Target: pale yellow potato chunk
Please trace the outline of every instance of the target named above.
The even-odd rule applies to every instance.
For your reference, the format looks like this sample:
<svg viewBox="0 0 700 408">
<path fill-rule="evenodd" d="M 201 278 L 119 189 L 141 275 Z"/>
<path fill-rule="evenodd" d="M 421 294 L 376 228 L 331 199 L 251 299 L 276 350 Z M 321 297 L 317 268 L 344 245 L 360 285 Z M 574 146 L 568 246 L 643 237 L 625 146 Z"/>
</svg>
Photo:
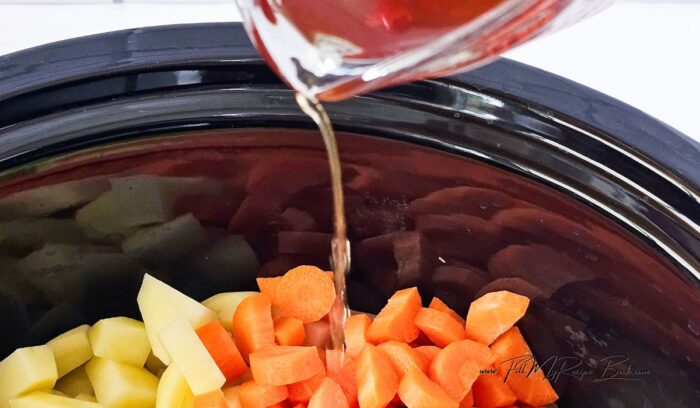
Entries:
<svg viewBox="0 0 700 408">
<path fill-rule="evenodd" d="M 94 395 L 94 390 L 87 375 L 84 366 L 81 366 L 66 375 L 58 380 L 55 386 L 55 390 L 71 397 L 75 397 L 80 394 L 85 394 Z"/>
<path fill-rule="evenodd" d="M 156 408 L 192 408 L 194 403 L 194 396 L 184 377 L 176 365 L 172 364 L 164 371 L 159 383 L 157 391 Z"/>
<path fill-rule="evenodd" d="M 86 371 L 95 391 L 98 402 L 108 408 L 151 408 L 155 406 L 158 378 L 145 369 L 95 356 L 86 366 Z"/>
<path fill-rule="evenodd" d="M 248 297 L 256 294 L 260 292 L 253 292 L 242 291 L 238 292 L 228 292 L 215 295 L 202 302 L 202 304 L 216 313 L 220 322 L 227 330 L 231 331 L 232 327 L 232 318 L 239 304 Z"/>
<path fill-rule="evenodd" d="M 170 364 L 171 359 L 158 337 L 161 330 L 173 321 L 184 316 L 193 328 L 198 328 L 216 319 L 217 315 L 205 306 L 150 275 L 146 274 L 137 298 L 138 304 L 152 348 L 153 354 L 166 364 Z"/>
<path fill-rule="evenodd" d="M 86 394 L 81 393 L 76 396 L 75 397 L 76 400 L 89 401 L 93 402 L 97 402 L 97 400 L 95 396 L 94 395 Z"/>
<path fill-rule="evenodd" d="M 125 317 L 115 317 L 98 321 L 92 328 L 89 333 L 89 339 L 95 356 L 138 367 L 143 367 L 146 360 L 151 350 L 150 343 L 144 324 L 139 321 Z"/>
<path fill-rule="evenodd" d="M 225 378 L 213 359 L 186 318 L 179 318 L 172 322 L 160 332 L 159 338 L 176 366 L 180 369 L 194 395 L 200 395 L 220 389 L 225 384 Z"/>
<path fill-rule="evenodd" d="M 15 399 L 10 400 L 9 403 L 10 408 L 103 408 L 103 406 L 97 402 L 80 400 L 41 391 L 35 391 L 25 396 Z"/>
<path fill-rule="evenodd" d="M 60 378 L 88 361 L 93 355 L 92 347 L 88 338 L 88 333 L 90 329 L 90 325 L 82 325 L 60 335 L 47 343 L 47 345 L 53 352 L 57 367 L 58 377 Z"/>
<path fill-rule="evenodd" d="M 50 391 L 56 383 L 57 377 L 57 369 L 53 354 L 50 348 L 45 346 L 29 347 L 17 349 L 0 363 L 0 408 L 9 408 L 8 400 L 13 399 L 33 391 L 42 390 Z"/>
</svg>

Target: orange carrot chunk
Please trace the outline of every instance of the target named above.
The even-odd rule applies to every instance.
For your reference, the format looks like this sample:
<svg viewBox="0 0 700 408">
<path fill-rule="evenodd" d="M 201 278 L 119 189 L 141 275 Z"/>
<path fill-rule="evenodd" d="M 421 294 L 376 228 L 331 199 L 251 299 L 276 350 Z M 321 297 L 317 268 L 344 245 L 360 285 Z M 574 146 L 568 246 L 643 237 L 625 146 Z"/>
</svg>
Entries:
<svg viewBox="0 0 700 408">
<path fill-rule="evenodd" d="M 362 408 L 383 408 L 392 401 L 397 392 L 399 383 L 399 379 L 393 368 L 389 359 L 380 351 L 368 343 L 360 355 L 357 362 L 356 377 L 359 407 Z"/>
<path fill-rule="evenodd" d="M 465 326 L 465 320 L 456 312 L 451 308 L 444 303 L 443 301 L 436 297 L 434 297 L 429 305 L 430 309 L 438 310 L 446 313 L 455 319 L 461 326 Z"/>
<path fill-rule="evenodd" d="M 465 333 L 463 326 L 459 324 L 456 320 L 446 313 L 435 309 L 425 308 L 421 308 L 416 315 L 415 324 L 422 332 L 426 334 L 431 341 L 438 347 L 444 347 L 451 343 L 464 339 Z"/>
<path fill-rule="evenodd" d="M 357 364 L 356 360 L 346 357 L 343 365 L 337 372 L 329 372 L 328 376 L 336 382 L 342 389 L 346 397 L 346 399 L 350 408 L 354 408 L 358 406 L 357 385 L 356 378 Z"/>
<path fill-rule="evenodd" d="M 198 336 L 206 348 L 225 377 L 227 381 L 232 381 L 245 373 L 248 369 L 246 364 L 230 334 L 217 319 L 203 326 L 196 330 Z"/>
<path fill-rule="evenodd" d="M 326 374 L 325 370 L 308 379 L 295 383 L 290 384 L 287 386 L 289 394 L 288 400 L 293 403 L 307 403 L 311 397 L 321 384 L 324 378 L 326 378 Z"/>
<path fill-rule="evenodd" d="M 387 341 L 394 340 L 400 341 L 408 343 L 416 339 L 420 332 L 415 323 L 415 319 L 416 315 L 421 308 L 421 299 L 416 287 L 397 291 L 388 301 L 388 302 L 375 318 L 369 327 L 366 334 L 367 341 L 375 344 L 379 344 Z"/>
<path fill-rule="evenodd" d="M 261 277 L 257 278 L 256 281 L 261 292 L 266 294 L 273 298 L 276 292 L 278 286 L 281 281 L 282 276 L 278 276 L 276 277 L 266 277 L 268 278 Z"/>
<path fill-rule="evenodd" d="M 499 291 L 486 294 L 471 303 L 467 316 L 465 328 L 466 338 L 474 340 L 484 344 L 489 345 L 499 336 L 512 327 L 518 320 L 524 316 L 529 304 L 529 298 L 507 291 Z"/>
<path fill-rule="evenodd" d="M 258 384 L 280 386 L 299 382 L 308 379 L 325 370 L 322 362 L 315 347 L 287 346 L 270 346 L 258 350 L 250 354 L 250 362 L 253 378 Z"/>
<path fill-rule="evenodd" d="M 517 398 L 509 386 L 505 384 L 499 376 L 491 374 L 482 374 L 477 378 L 472 387 L 473 401 L 474 406 L 481 407 L 503 407 L 511 405 L 515 403 Z"/>
<path fill-rule="evenodd" d="M 305 335 L 304 325 L 301 320 L 291 317 L 278 317 L 273 320 L 275 335 L 275 339 L 278 345 L 287 346 L 300 346 L 304 343 Z"/>
<path fill-rule="evenodd" d="M 222 390 L 225 399 L 228 405 L 228 408 L 243 408 L 243 406 L 238 392 L 239 386 L 230 386 L 232 387 L 227 387 Z"/>
<path fill-rule="evenodd" d="M 436 346 L 432 346 L 428 345 L 429 346 L 421 346 L 415 347 L 415 350 L 420 353 L 426 358 L 429 363 L 432 362 L 437 355 L 441 350 L 442 349 Z"/>
<path fill-rule="evenodd" d="M 419 369 L 413 368 L 401 380 L 398 390 L 398 394 L 402 402 L 409 408 L 458 408 L 459 404 L 448 396 L 444 390 L 439 385 L 432 381 Z"/>
<path fill-rule="evenodd" d="M 294 407 L 291 408 L 307 408 L 307 405 L 304 403 L 298 403 L 292 406 Z"/>
<path fill-rule="evenodd" d="M 306 323 L 317 321 L 324 317 L 330 310 L 335 301 L 336 295 L 333 281 L 329 279 L 327 273 L 313 266 L 300 266 L 289 271 L 282 277 L 275 291 L 273 298 L 273 303 L 289 316 L 297 318 Z"/>
<path fill-rule="evenodd" d="M 235 343 L 244 358 L 247 361 L 249 354 L 258 349 L 267 346 L 275 344 L 274 327 L 271 312 L 271 298 L 267 295 L 262 293 L 247 297 L 240 303 L 234 314 L 232 328 L 235 339 Z"/>
<path fill-rule="evenodd" d="M 468 340 L 452 343 L 440 351 L 431 363 L 429 371 L 429 377 L 441 386 L 450 397 L 456 401 L 462 401 L 470 390 L 473 383 L 479 375 L 481 369 L 489 367 L 493 359 L 487 346 Z"/>
<path fill-rule="evenodd" d="M 216 390 L 208 393 L 195 396 L 193 406 L 195 408 L 230 408 L 221 390 Z"/>
<path fill-rule="evenodd" d="M 552 404 L 559 398 L 557 394 L 541 369 L 535 369 L 536 363 L 534 357 L 528 361 L 518 363 L 518 368 L 524 367 L 524 373 L 511 368 L 511 362 L 516 360 L 523 361 L 523 359 L 533 355 L 531 350 L 517 327 L 513 327 L 500 336 L 491 346 L 491 350 L 494 355 L 498 370 L 498 377 L 507 384 L 521 402 L 534 406 L 544 406 Z"/>
<path fill-rule="evenodd" d="M 470 392 L 464 397 L 460 403 L 459 408 L 473 408 L 474 404 L 473 392 L 471 389 Z"/>
<path fill-rule="evenodd" d="M 348 402 L 342 388 L 334 381 L 330 378 L 326 377 L 308 402 L 308 408 L 349 408 Z"/>
<path fill-rule="evenodd" d="M 458 358 L 465 360 L 472 360 L 477 361 L 482 369 L 490 368 L 496 358 L 492 351 L 489 347 L 477 342 L 466 339 L 452 343 L 440 351 L 432 361 L 432 365 L 439 365 Z"/>
<path fill-rule="evenodd" d="M 375 347 L 385 354 L 390 360 L 395 371 L 399 376 L 400 378 L 407 374 L 412 368 L 417 368 L 424 372 L 427 372 L 429 367 L 429 360 L 419 352 L 409 346 L 408 344 L 392 340 L 381 344 Z"/>
<path fill-rule="evenodd" d="M 243 408 L 266 408 L 270 406 L 283 401 L 287 399 L 288 393 L 287 388 L 284 386 L 261 385 L 253 381 L 244 383 L 238 387 L 238 395 L 243 406 Z"/>
<path fill-rule="evenodd" d="M 366 343 L 366 333 L 372 321 L 370 317 L 366 314 L 357 314 L 348 317 L 345 327 L 345 333 L 346 355 L 352 357 L 359 355 Z"/>
</svg>

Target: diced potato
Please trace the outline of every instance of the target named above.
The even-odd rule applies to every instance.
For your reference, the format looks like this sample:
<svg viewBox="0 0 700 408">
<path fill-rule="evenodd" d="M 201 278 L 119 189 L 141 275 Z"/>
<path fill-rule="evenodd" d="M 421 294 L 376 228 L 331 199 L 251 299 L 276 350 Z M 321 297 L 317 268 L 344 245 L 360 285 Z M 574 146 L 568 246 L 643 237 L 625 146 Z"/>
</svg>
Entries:
<svg viewBox="0 0 700 408">
<path fill-rule="evenodd" d="M 49 215 L 61 210 L 72 208 L 93 200 L 100 194 L 108 190 L 110 186 L 106 178 L 102 177 L 96 177 L 39 187 L 14 193 L 0 199 L 0 217 L 4 219 L 31 218 Z"/>
<path fill-rule="evenodd" d="M 163 346 L 158 336 L 162 329 L 176 319 L 184 316 L 194 328 L 198 328 L 216 319 L 217 315 L 203 305 L 150 275 L 146 274 L 137 298 L 137 302 L 144 322 L 154 355 L 167 365 L 171 360 L 167 352 Z"/>
<path fill-rule="evenodd" d="M 97 402 L 96 396 L 88 394 L 82 394 L 82 393 L 75 396 L 76 401 L 77 400 L 87 401 L 96 402 Z"/>
<path fill-rule="evenodd" d="M 152 175 L 138 175 L 127 177 L 110 179 L 111 191 L 105 193 L 79 210 L 76 215 L 76 219 L 88 236 L 94 239 L 105 240 L 111 242 L 119 241 L 139 227 L 152 224 L 165 222 L 173 218 L 172 209 L 174 204 L 178 198 L 185 195 L 216 191 L 219 187 L 217 182 L 203 178 L 189 178 L 163 177 Z"/>
<path fill-rule="evenodd" d="M 85 370 L 85 366 L 81 366 L 67 374 L 58 380 L 55 386 L 55 390 L 71 397 L 75 397 L 80 394 L 85 394 L 94 395 L 94 390 L 92 386 Z"/>
<path fill-rule="evenodd" d="M 40 390 L 51 390 L 55 384 L 57 379 L 57 371 L 53 353 L 49 347 L 43 346 L 21 348 L 16 350 L 6 358 L 0 362 L 0 407 L 4 408 L 9 406 L 7 401 L 30 392 Z"/>
<path fill-rule="evenodd" d="M 58 377 L 59 379 L 71 371 L 88 361 L 93 355 L 92 348 L 88 337 L 89 325 L 82 325 L 60 335 L 48 342 L 47 345 L 53 352 L 57 367 Z"/>
<path fill-rule="evenodd" d="M 97 402 L 75 399 L 46 392 L 40 391 L 36 391 L 20 398 L 9 400 L 9 408 L 103 408 L 103 406 Z"/>
<path fill-rule="evenodd" d="M 148 356 L 145 363 L 145 368 L 155 375 L 159 377 L 162 372 L 166 367 L 164 363 L 159 359 L 151 352 Z"/>
<path fill-rule="evenodd" d="M 185 379 L 179 369 L 176 365 L 170 365 L 164 372 L 160 380 L 157 391 L 156 408 L 193 408 L 194 396 Z"/>
<path fill-rule="evenodd" d="M 145 369 L 113 361 L 99 357 L 94 357 L 86 366 L 86 371 L 94 388 L 98 402 L 108 408 L 149 408 L 155 405 L 158 378 Z"/>
<path fill-rule="evenodd" d="M 175 260 L 207 242 L 207 232 L 192 214 L 186 214 L 163 224 L 142 229 L 135 233 L 122 243 L 123 252 L 149 266 L 159 266 Z"/>
<path fill-rule="evenodd" d="M 174 363 L 181 371 L 194 395 L 200 395 L 220 389 L 225 384 L 225 378 L 213 359 L 199 338 L 188 320 L 184 318 L 178 318 L 160 331 L 159 337 Z"/>
<path fill-rule="evenodd" d="M 232 328 L 232 318 L 239 304 L 248 297 L 256 294 L 260 292 L 252 292 L 242 291 L 240 292 L 228 292 L 215 295 L 202 302 L 203 305 L 217 313 L 220 322 L 229 332 Z"/>
<path fill-rule="evenodd" d="M 253 283 L 260 269 L 260 264 L 254 251 L 242 235 L 227 235 L 214 242 L 210 245 L 199 248 L 186 256 L 185 263 L 193 272 L 207 281 L 224 285 L 228 287 L 248 286 Z"/>
<path fill-rule="evenodd" d="M 139 367 L 143 367 L 146 360 L 151 350 L 150 344 L 144 324 L 139 321 L 125 317 L 115 317 L 101 320 L 94 324 L 89 333 L 89 338 L 92 349 L 95 356 L 106 358 L 114 361 Z"/>
<path fill-rule="evenodd" d="M 0 247 L 10 252 L 27 252 L 25 251 L 39 248 L 46 244 L 55 243 L 75 244 L 86 242 L 86 238 L 75 220 L 69 219 L 38 219 L 36 220 L 17 220 L 0 223 Z"/>
</svg>

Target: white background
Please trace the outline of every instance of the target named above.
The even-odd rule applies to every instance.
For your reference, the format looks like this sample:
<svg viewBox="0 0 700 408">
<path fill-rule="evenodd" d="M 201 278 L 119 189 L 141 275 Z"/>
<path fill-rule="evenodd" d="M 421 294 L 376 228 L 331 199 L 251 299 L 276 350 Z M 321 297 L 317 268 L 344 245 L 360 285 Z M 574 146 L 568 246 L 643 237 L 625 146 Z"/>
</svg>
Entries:
<svg viewBox="0 0 700 408">
<path fill-rule="evenodd" d="M 700 1 L 687 0 L 647 1 L 622 0 L 600 14 L 564 31 L 536 40 L 510 52 L 506 56 L 569 78 L 608 94 L 637 107 L 666 122 L 700 141 Z M 165 24 L 240 20 L 232 0 L 75 0 L 70 1 L 32 0 L 0 0 L 0 55 L 49 42 L 83 35 L 120 29 Z"/>
</svg>

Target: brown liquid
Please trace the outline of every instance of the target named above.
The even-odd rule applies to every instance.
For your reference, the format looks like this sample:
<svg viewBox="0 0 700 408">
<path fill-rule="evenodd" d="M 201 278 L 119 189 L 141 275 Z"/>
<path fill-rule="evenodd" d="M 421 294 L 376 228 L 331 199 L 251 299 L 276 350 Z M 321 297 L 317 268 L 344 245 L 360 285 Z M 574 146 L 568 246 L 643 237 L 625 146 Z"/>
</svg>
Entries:
<svg viewBox="0 0 700 408">
<path fill-rule="evenodd" d="M 336 293 L 336 301 L 329 315 L 332 344 L 332 350 L 340 352 L 327 355 L 327 364 L 331 372 L 342 365 L 344 351 L 345 323 L 346 319 L 349 314 L 349 308 L 347 300 L 345 279 L 350 265 L 350 246 L 347 237 L 347 230 L 345 214 L 341 167 L 336 138 L 329 117 L 321 104 L 304 96 L 300 93 L 296 93 L 297 102 L 301 108 L 318 126 L 323 138 L 328 157 L 333 200 L 334 234 L 331 244 L 331 265 L 333 269 Z"/>
</svg>

